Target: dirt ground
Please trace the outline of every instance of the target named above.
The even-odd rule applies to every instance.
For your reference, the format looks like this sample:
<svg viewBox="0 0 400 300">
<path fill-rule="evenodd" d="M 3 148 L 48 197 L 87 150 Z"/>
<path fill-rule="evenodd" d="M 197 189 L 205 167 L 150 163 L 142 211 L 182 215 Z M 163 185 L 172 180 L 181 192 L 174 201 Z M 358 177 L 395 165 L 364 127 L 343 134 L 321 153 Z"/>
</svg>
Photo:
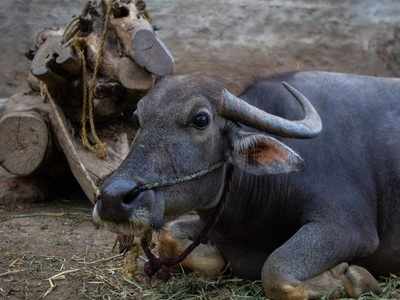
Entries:
<svg viewBox="0 0 400 300">
<path fill-rule="evenodd" d="M 230 278 L 221 278 L 215 281 L 205 280 L 180 271 L 167 283 L 149 279 L 143 275 L 144 256 L 140 256 L 137 263 L 138 270 L 134 277 L 128 272 L 132 265 L 127 256 L 122 256 L 114 246 L 116 238 L 115 234 L 96 228 L 91 219 L 91 203 L 86 199 L 76 183 L 65 180 L 62 194 L 57 194 L 45 200 L 31 189 L 28 181 L 16 181 L 0 168 L 0 299 L 14 300 L 19 299 L 57 299 L 61 300 L 76 299 L 140 299 L 161 300 L 174 299 L 178 300 L 189 299 L 232 299 L 238 296 L 253 299 L 263 299 L 261 285 L 257 282 L 251 282 Z M 5 197 L 7 191 L 13 191 L 10 197 Z M 18 194 L 18 200 L 14 197 Z"/>
<path fill-rule="evenodd" d="M 116 235 L 95 228 L 91 221 L 91 205 L 85 200 L 58 199 L 54 201 L 14 205 L 12 210 L 0 207 L 0 299 L 57 299 L 61 300 L 74 299 L 161 299 L 264 299 L 260 282 L 249 282 L 233 278 L 223 278 L 213 281 L 202 279 L 192 275 L 179 272 L 168 284 L 154 280 L 150 282 L 143 275 L 141 266 L 135 278 L 127 277 L 124 259 L 113 247 Z"/>
<path fill-rule="evenodd" d="M 90 205 L 85 201 L 60 200 L 44 203 L 35 203 L 30 206 L 24 205 L 11 212 L 0 208 L 0 235 L 1 239 L 0 248 L 0 298 L 9 299 L 40 299 L 48 291 L 50 284 L 47 278 L 64 271 L 75 271 L 67 275 L 69 280 L 53 280 L 57 287 L 49 293 L 46 299 L 88 299 L 90 293 L 98 288 L 100 283 L 96 283 L 96 276 L 93 277 L 93 283 L 87 285 L 87 279 L 92 278 L 86 264 L 103 257 L 116 255 L 111 250 L 113 245 L 114 237 L 111 233 L 96 229 L 91 220 Z"/>
</svg>

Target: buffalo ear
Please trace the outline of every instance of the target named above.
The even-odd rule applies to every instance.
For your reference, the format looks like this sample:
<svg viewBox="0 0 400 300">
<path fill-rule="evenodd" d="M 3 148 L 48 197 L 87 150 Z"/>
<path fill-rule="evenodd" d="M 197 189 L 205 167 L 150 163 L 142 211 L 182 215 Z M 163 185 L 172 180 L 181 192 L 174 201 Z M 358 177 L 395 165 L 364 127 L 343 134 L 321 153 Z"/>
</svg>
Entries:
<svg viewBox="0 0 400 300">
<path fill-rule="evenodd" d="M 244 132 L 240 131 L 235 134 L 231 139 L 232 150 L 229 156 L 232 164 L 237 166 L 245 171 L 255 175 L 276 174 L 284 174 L 302 170 L 304 166 L 304 161 L 297 153 L 287 146 L 274 138 L 264 134 Z"/>
</svg>

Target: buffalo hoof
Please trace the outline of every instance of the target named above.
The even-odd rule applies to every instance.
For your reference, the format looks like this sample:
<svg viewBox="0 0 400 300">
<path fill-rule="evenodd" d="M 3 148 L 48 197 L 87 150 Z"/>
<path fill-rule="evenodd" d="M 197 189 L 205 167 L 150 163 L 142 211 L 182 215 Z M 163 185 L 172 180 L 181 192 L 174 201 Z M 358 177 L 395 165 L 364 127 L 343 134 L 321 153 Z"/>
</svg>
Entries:
<svg viewBox="0 0 400 300">
<path fill-rule="evenodd" d="M 350 265 L 346 271 L 342 279 L 344 286 L 347 295 L 353 298 L 358 298 L 362 294 L 369 291 L 373 292 L 378 295 L 381 291 L 377 280 L 365 269 L 361 267 L 354 265 Z"/>
<path fill-rule="evenodd" d="M 358 298 L 364 293 L 369 292 L 380 293 L 380 288 L 376 279 L 364 268 L 354 265 L 349 266 L 347 263 L 341 263 L 335 267 L 311 279 L 301 282 L 292 283 L 284 282 L 264 282 L 264 286 L 267 297 L 277 300 L 294 300 L 325 299 L 336 299 L 345 297 Z"/>
</svg>

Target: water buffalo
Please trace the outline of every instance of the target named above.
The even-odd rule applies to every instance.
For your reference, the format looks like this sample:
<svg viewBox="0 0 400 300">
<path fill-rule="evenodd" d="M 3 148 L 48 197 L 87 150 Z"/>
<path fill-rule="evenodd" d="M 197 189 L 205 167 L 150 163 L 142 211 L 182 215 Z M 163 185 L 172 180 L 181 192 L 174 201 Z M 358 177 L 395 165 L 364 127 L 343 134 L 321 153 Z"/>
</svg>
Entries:
<svg viewBox="0 0 400 300">
<path fill-rule="evenodd" d="M 186 263 L 195 268 L 205 268 L 201 262 L 196 264 L 196 254 L 202 259 L 207 253 L 220 269 L 220 261 L 229 263 L 234 274 L 251 279 L 261 278 L 266 295 L 273 299 L 311 299 L 342 292 L 354 298 L 366 291 L 378 292 L 379 288 L 373 275 L 400 272 L 400 80 L 322 72 L 297 72 L 277 75 L 257 81 L 237 97 L 225 90 L 222 81 L 203 76 L 185 75 L 168 77 L 158 82 L 154 89 L 139 102 L 135 116 L 140 126 L 129 155 L 117 171 L 103 183 L 101 196 L 93 212 L 96 221 L 117 224 L 121 230 L 151 227 L 159 231 L 165 223 L 191 211 L 196 211 L 200 217 L 172 222 L 161 234 L 161 249 L 168 248 L 166 252 L 179 252 L 189 240 L 194 238 L 217 206 L 223 186 L 229 181 L 226 203 L 218 222 L 209 235 L 209 242 L 196 249 Z"/>
</svg>

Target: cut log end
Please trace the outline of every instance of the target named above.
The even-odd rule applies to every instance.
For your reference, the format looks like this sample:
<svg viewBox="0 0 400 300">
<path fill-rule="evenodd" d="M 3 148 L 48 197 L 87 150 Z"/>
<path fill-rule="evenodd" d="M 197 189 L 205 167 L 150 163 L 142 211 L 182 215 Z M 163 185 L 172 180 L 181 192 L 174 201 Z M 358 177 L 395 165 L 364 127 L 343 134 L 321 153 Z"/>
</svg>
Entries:
<svg viewBox="0 0 400 300">
<path fill-rule="evenodd" d="M 49 144 L 49 131 L 46 123 L 38 113 L 32 112 L 15 112 L 4 115 L 0 120 L 0 165 L 11 174 L 21 176 L 27 176 L 33 173 L 40 168 L 45 159 Z"/>
<path fill-rule="evenodd" d="M 135 32 L 133 39 L 134 58 L 137 63 L 152 73 L 159 76 L 164 76 L 172 74 L 174 71 L 174 67 L 175 63 L 172 55 L 168 49 L 165 45 L 157 36 L 154 32 L 145 28 L 146 29 L 141 29 Z"/>
</svg>

